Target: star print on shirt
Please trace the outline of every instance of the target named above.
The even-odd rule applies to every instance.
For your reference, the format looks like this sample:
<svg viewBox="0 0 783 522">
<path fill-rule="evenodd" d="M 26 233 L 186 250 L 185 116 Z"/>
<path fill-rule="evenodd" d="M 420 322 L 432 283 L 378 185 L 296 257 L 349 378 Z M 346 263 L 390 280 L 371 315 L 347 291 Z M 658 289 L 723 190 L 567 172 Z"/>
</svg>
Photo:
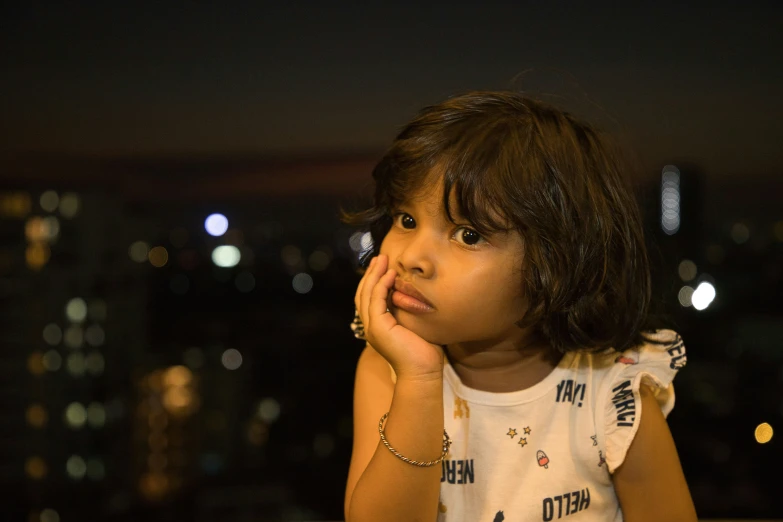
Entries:
<svg viewBox="0 0 783 522">
<path fill-rule="evenodd" d="M 522 447 L 523 447 L 528 444 L 526 438 L 520 438 L 519 442 L 517 443 Z"/>
<path fill-rule="evenodd" d="M 525 427 L 524 429 L 524 433 L 526 434 L 530 434 L 531 432 L 531 431 L 530 427 Z"/>
<path fill-rule="evenodd" d="M 516 430 L 511 428 L 510 428 L 508 433 L 506 434 L 508 435 L 513 439 L 517 434 Z"/>
</svg>

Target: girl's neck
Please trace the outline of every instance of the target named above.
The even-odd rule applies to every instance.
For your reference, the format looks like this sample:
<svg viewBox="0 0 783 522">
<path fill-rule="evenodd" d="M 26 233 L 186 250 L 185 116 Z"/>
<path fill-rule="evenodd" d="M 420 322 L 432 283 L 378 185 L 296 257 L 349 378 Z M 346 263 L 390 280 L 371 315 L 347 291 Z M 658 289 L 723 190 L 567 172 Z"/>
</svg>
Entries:
<svg viewBox="0 0 783 522">
<path fill-rule="evenodd" d="M 562 354 L 557 353 L 547 345 L 527 346 L 523 348 L 499 345 L 489 349 L 477 349 L 464 344 L 445 345 L 445 352 L 450 364 L 465 386 L 478 390 L 497 393 L 513 392 L 529 388 L 541 381 L 553 371 L 562 358 Z"/>
</svg>

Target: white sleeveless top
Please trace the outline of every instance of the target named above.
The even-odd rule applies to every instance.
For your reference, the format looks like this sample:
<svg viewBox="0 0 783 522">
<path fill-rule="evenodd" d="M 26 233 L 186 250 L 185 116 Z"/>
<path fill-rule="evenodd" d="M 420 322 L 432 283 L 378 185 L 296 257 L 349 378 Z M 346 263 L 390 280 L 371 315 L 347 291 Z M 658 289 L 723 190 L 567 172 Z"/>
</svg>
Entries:
<svg viewBox="0 0 783 522">
<path fill-rule="evenodd" d="M 530 388 L 509 393 L 493 393 L 469 388 L 463 385 L 451 365 L 445 364 L 443 393 L 446 430 L 453 442 L 442 468 L 438 522 L 502 522 L 570 520 L 622 522 L 623 518 L 610 476 L 622 463 L 638 428 L 642 413 L 639 388 L 643 380 L 651 385 L 664 415 L 668 415 L 674 405 L 673 377 L 686 363 L 685 348 L 679 335 L 671 330 L 660 330 L 647 336 L 664 344 L 648 343 L 622 353 L 608 351 L 597 354 L 569 352 L 548 376 Z"/>
</svg>

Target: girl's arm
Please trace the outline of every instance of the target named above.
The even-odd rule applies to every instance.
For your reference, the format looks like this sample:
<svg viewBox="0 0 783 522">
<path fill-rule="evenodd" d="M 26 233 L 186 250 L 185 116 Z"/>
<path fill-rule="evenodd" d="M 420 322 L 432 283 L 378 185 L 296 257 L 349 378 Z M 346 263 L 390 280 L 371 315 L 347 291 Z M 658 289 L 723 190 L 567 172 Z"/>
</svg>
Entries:
<svg viewBox="0 0 783 522">
<path fill-rule="evenodd" d="M 392 383 L 389 363 L 368 344 L 359 359 L 356 375 L 354 398 L 354 442 L 345 498 L 345 516 L 347 522 L 379 522 L 390 521 L 432 522 L 436 520 L 440 486 L 441 466 L 419 467 L 404 462 L 389 451 L 380 441 L 377 422 L 389 410 L 384 430 L 388 443 L 403 455 L 411 459 L 425 461 L 438 459 L 442 451 L 443 429 L 443 386 L 442 375 L 438 378 L 410 380 L 401 375 Z"/>
<path fill-rule="evenodd" d="M 613 474 L 614 484 L 625 522 L 697 522 L 697 516 L 681 466 L 672 436 L 662 412 L 653 394 L 646 385 L 640 387 L 642 413 L 638 430 L 630 446 L 623 462 Z"/>
</svg>

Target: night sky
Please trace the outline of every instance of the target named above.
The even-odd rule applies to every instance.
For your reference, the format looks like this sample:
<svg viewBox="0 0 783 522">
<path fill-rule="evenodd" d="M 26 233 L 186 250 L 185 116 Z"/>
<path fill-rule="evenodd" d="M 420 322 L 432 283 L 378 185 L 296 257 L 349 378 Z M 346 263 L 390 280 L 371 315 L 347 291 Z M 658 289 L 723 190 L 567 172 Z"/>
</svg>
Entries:
<svg viewBox="0 0 783 522">
<path fill-rule="evenodd" d="M 783 172 L 783 100 L 783 4 L 776 2 L 694 8 L 658 2 L 647 7 L 589 3 L 576 7 L 564 3 L 518 2 L 514 5 L 431 3 L 417 7 L 380 2 L 361 7 L 286 7 L 262 4 L 227 7 L 216 3 L 175 8 L 140 4 L 90 7 L 54 6 L 25 2 L 23 7 L 6 8 L 0 17 L 0 46 L 3 65 L 2 127 L 4 152 L 47 151 L 94 155 L 203 154 L 287 154 L 382 150 L 398 128 L 420 107 L 462 90 L 478 88 L 514 88 L 555 94 L 553 100 L 614 132 L 624 131 L 650 164 L 682 157 L 698 163 L 714 179 L 774 179 Z"/>
</svg>

